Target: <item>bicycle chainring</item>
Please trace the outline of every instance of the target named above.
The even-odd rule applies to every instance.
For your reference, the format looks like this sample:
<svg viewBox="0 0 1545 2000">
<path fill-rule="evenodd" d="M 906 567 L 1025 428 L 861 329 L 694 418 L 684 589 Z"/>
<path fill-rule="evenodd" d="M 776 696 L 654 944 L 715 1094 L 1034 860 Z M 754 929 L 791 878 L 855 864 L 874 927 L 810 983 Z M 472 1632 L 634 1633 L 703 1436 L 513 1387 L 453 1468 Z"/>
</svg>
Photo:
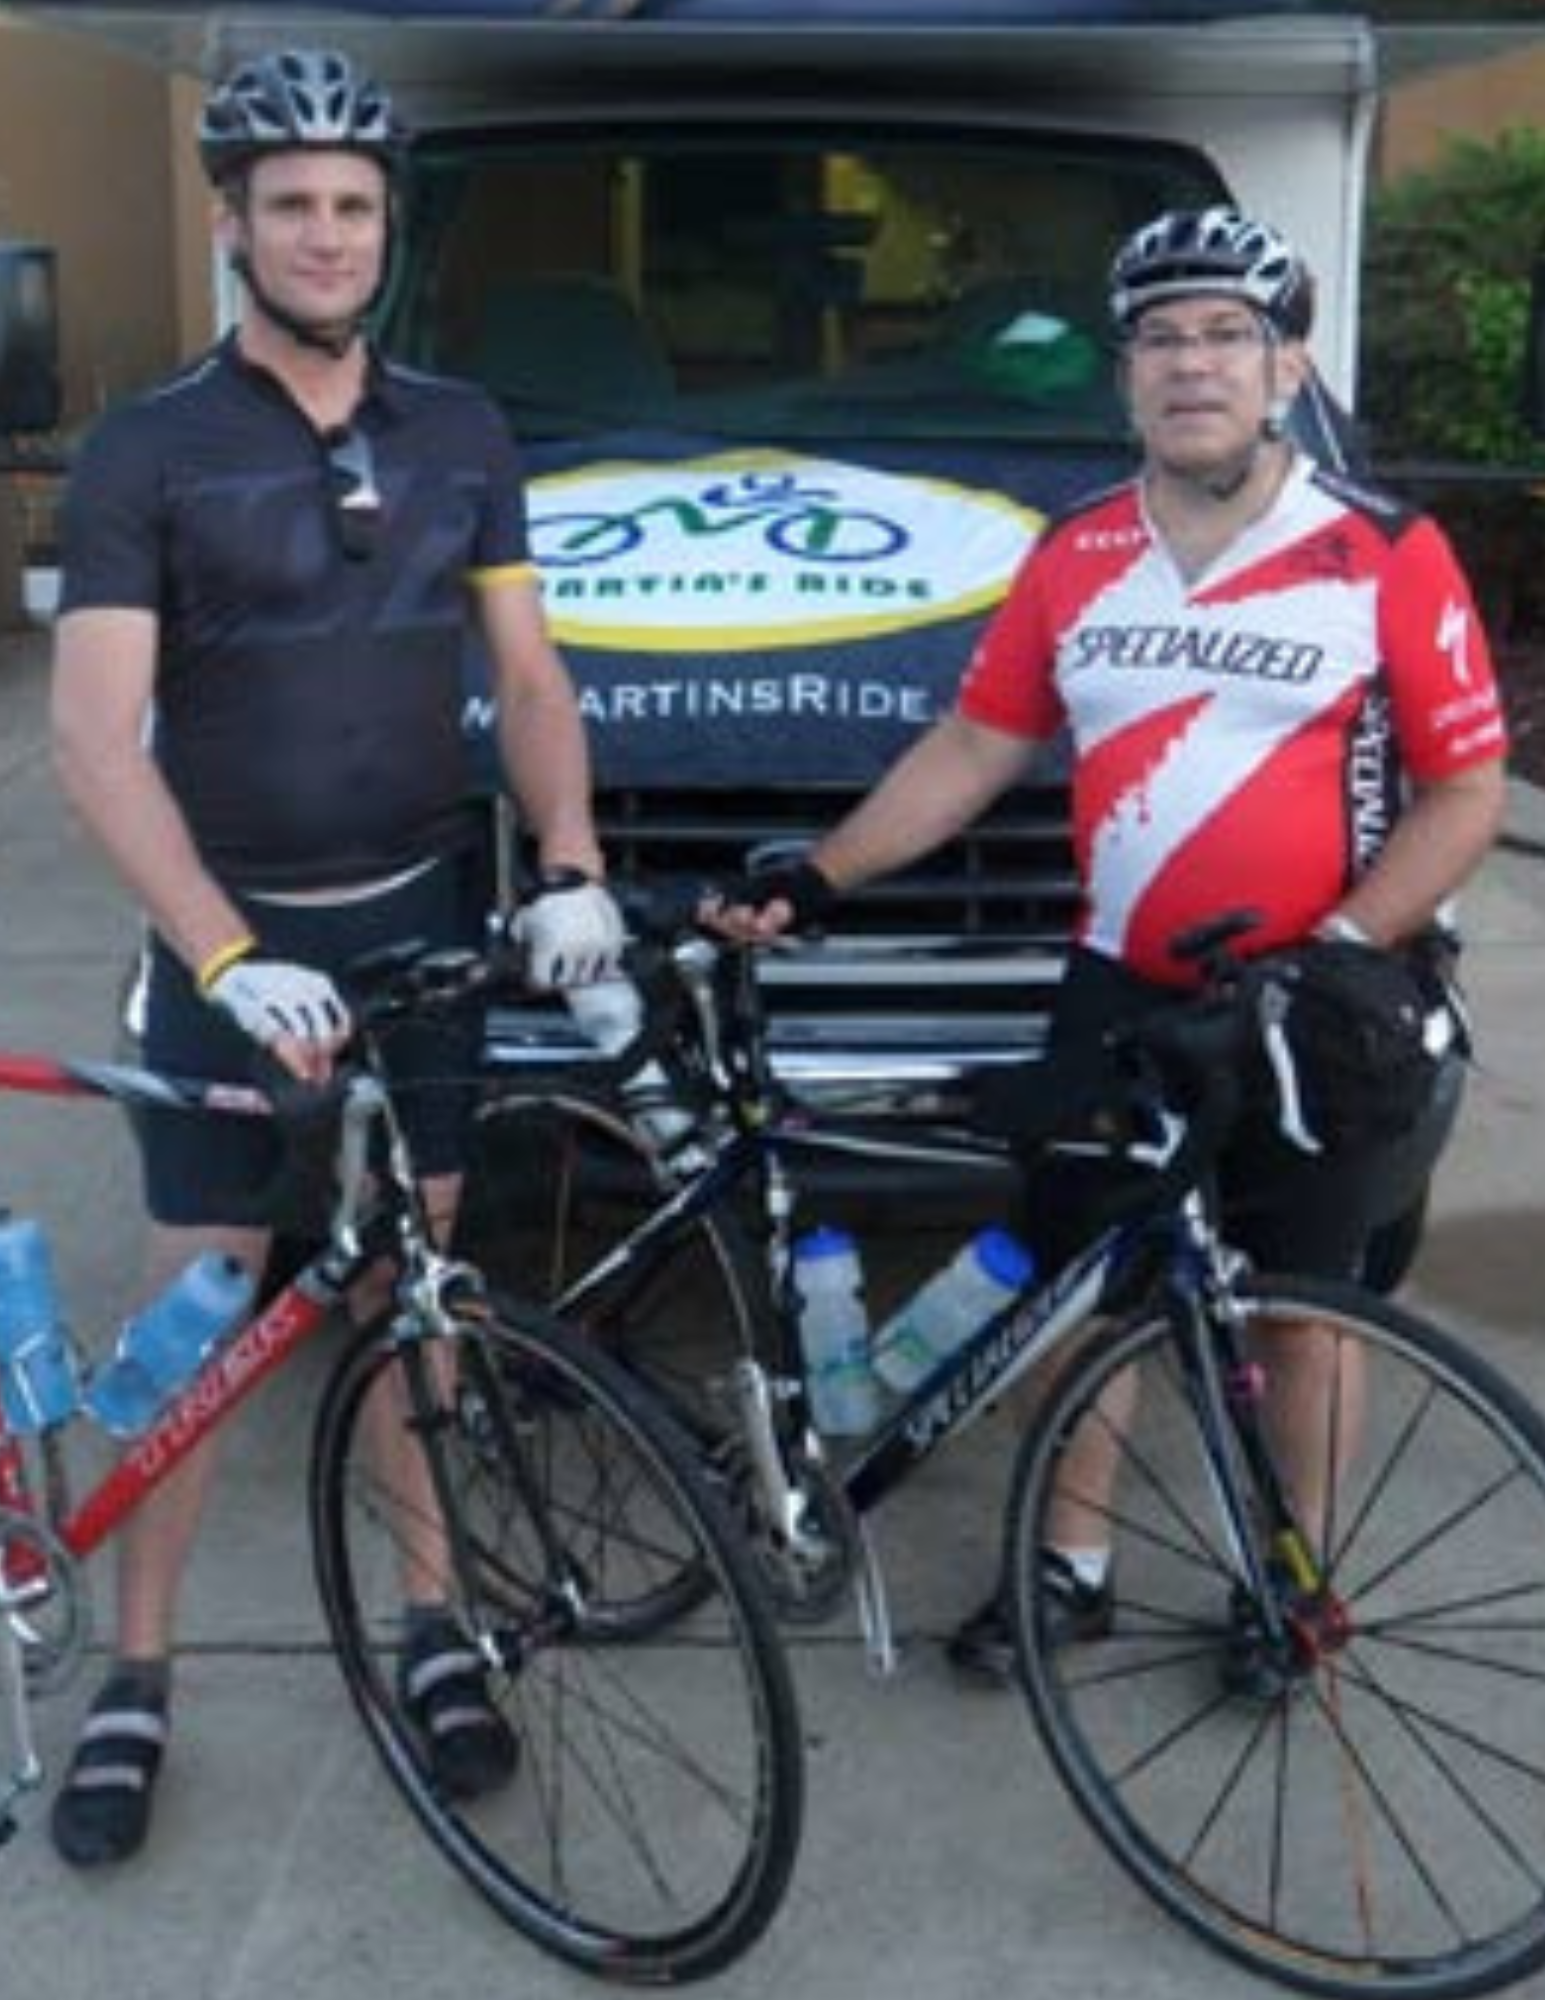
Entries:
<svg viewBox="0 0 1545 2000">
<path fill-rule="evenodd" d="M 76 1560 L 54 1535 L 28 1515 L 0 1508 L 0 1616 L 6 1619 L 19 1642 L 29 1694 L 53 1694 L 71 1682 L 85 1657 L 91 1634 L 91 1605 Z"/>
<path fill-rule="evenodd" d="M 737 1517 L 745 1522 L 752 1552 L 780 1619 L 792 1625 L 818 1625 L 833 1617 L 851 1590 L 859 1559 L 858 1529 L 840 1481 L 831 1469 L 801 1450 L 789 1456 L 789 1475 L 804 1509 L 796 1534 L 790 1535 L 770 1518 L 749 1460 L 738 1443 L 727 1442 L 721 1449 L 721 1462 Z"/>
</svg>

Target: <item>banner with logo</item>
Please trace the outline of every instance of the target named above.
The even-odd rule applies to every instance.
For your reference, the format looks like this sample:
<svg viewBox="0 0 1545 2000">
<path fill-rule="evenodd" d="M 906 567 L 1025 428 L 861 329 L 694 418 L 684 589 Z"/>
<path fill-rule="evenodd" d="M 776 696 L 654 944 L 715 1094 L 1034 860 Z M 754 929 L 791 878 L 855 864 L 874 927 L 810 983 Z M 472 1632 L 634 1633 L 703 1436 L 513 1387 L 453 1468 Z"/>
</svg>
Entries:
<svg viewBox="0 0 1545 2000">
<path fill-rule="evenodd" d="M 925 473 L 886 471 L 782 449 L 734 450 L 673 457 L 618 457 L 537 476 L 528 488 L 530 535 L 551 626 L 579 685 L 600 780 L 605 784 L 716 785 L 868 780 L 951 701 L 982 621 L 1001 598 L 1040 525 L 1039 513 L 996 492 Z"/>
</svg>

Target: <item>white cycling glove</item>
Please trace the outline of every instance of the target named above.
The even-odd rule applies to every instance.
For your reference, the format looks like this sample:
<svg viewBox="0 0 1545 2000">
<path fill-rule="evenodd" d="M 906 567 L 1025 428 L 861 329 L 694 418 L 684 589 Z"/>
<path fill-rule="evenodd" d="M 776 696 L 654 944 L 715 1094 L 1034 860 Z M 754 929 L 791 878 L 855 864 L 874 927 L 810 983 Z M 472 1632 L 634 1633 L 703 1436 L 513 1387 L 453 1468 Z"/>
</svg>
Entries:
<svg viewBox="0 0 1545 2000">
<path fill-rule="evenodd" d="M 524 954 L 526 978 L 535 987 L 557 991 L 611 977 L 618 970 L 626 938 L 620 910 L 606 889 L 573 869 L 554 869 L 544 876 L 535 896 L 517 911 L 512 924 L 512 939 Z"/>
<path fill-rule="evenodd" d="M 254 957 L 239 960 L 218 975 L 204 990 L 206 999 L 227 1013 L 241 1030 L 265 1048 L 284 1035 L 316 1043 L 333 1041 L 348 1033 L 349 1014 L 333 982 L 326 975 L 300 965 Z"/>
</svg>

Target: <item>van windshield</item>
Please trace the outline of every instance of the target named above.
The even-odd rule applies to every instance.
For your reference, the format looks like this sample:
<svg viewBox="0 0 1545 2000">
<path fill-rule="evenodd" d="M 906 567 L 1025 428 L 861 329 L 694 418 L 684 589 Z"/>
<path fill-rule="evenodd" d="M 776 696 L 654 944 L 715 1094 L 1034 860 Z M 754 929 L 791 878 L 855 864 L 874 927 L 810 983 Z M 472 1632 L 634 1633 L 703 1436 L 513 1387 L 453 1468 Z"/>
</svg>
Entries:
<svg viewBox="0 0 1545 2000">
<path fill-rule="evenodd" d="M 408 244 L 387 319 L 387 344 L 406 359 L 483 379 L 527 438 L 554 438 L 639 426 L 777 441 L 1014 438 L 1096 443 L 1121 435 L 1104 316 L 1105 270 L 1115 244 L 1160 210 L 1223 198 L 1209 163 L 1184 148 L 1108 141 L 951 138 L 936 133 L 843 140 L 779 133 L 603 136 L 519 146 L 462 135 L 427 146 L 415 162 Z"/>
</svg>

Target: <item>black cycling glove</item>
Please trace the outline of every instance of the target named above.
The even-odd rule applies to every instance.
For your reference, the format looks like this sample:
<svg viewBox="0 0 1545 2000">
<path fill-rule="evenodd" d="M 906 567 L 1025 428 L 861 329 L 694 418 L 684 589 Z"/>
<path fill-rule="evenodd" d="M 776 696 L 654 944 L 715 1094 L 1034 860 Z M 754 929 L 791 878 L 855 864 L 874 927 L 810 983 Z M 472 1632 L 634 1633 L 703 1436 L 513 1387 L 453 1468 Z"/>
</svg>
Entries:
<svg viewBox="0 0 1545 2000">
<path fill-rule="evenodd" d="M 727 905 L 747 906 L 759 912 L 776 900 L 787 903 L 792 913 L 791 928 L 800 933 L 820 929 L 839 894 L 814 862 L 804 860 L 754 871 L 721 885 L 722 901 Z"/>
</svg>

